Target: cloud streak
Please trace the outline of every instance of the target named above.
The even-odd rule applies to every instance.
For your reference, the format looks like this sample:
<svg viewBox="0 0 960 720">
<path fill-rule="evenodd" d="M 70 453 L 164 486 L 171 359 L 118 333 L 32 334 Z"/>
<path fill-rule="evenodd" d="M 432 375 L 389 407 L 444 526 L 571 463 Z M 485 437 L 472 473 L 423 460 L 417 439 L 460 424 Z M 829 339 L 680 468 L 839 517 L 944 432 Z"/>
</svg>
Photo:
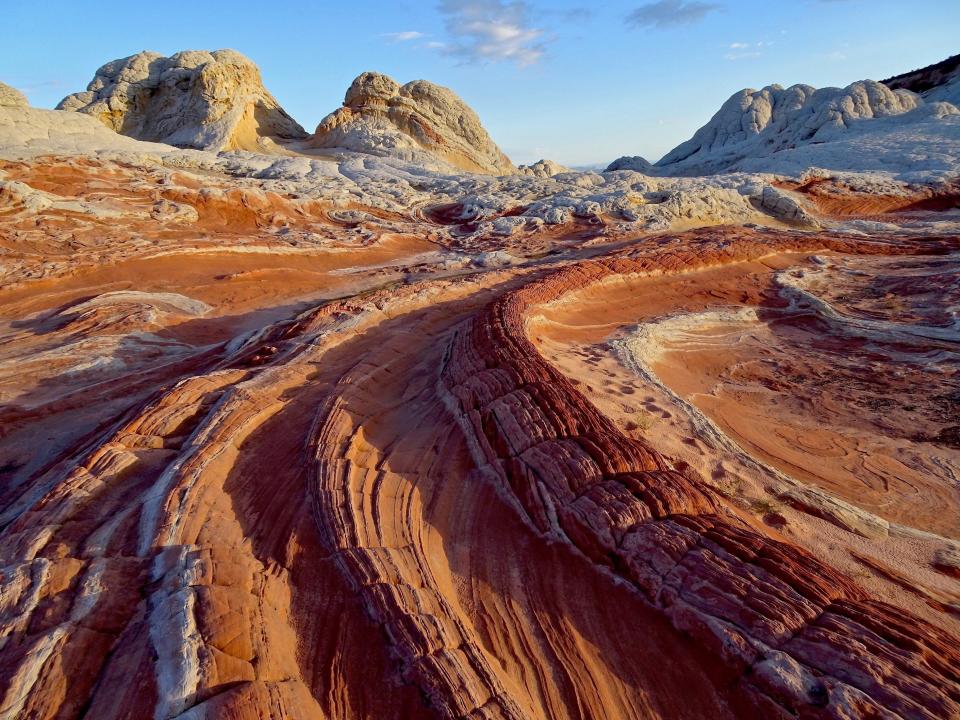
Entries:
<svg viewBox="0 0 960 720">
<path fill-rule="evenodd" d="M 382 36 L 394 42 L 406 42 L 419 39 L 425 37 L 425 33 L 418 31 L 404 31 L 400 32 L 383 33 Z"/>
<path fill-rule="evenodd" d="M 708 15 L 721 8 L 719 4 L 697 0 L 658 0 L 660 1 L 645 4 L 638 7 L 627 15 L 626 20 L 627 25 L 638 28 L 651 27 L 661 29 L 698 23 Z"/>
<path fill-rule="evenodd" d="M 508 2 L 501 0 L 444 0 L 437 6 L 443 18 L 449 40 L 441 51 L 461 59 L 466 62 L 512 62 L 520 66 L 530 65 L 540 60 L 544 53 L 544 32 L 531 25 L 529 8 L 526 2 L 519 0 Z"/>
</svg>

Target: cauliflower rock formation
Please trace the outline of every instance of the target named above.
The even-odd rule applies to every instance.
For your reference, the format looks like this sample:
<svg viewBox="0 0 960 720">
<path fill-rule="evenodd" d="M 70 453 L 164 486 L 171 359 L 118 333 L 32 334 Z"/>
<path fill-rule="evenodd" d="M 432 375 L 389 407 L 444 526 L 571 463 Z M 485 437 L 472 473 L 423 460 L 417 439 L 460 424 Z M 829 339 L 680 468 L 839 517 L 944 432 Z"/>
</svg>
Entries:
<svg viewBox="0 0 960 720">
<path fill-rule="evenodd" d="M 25 95 L 15 88 L 0 82 L 0 107 L 29 107 L 29 103 Z"/>
<path fill-rule="evenodd" d="M 343 106 L 327 116 L 321 121 L 310 144 L 317 148 L 336 148 L 418 162 L 435 158 L 462 170 L 495 175 L 509 174 L 515 171 L 513 164 L 492 140 L 482 126 L 477 115 L 451 90 L 423 80 L 413 81 L 402 86 L 386 75 L 366 71 L 354 80 L 346 94 Z"/>
<path fill-rule="evenodd" d="M 848 132 L 865 129 L 863 123 L 896 117 L 899 129 L 907 124 L 935 121 L 957 114 L 956 108 L 944 102 L 927 106 L 923 98 L 907 89 L 892 89 L 879 82 L 866 80 L 854 83 L 845 88 L 825 88 L 817 90 L 807 85 L 795 85 L 788 88 L 773 84 L 758 91 L 745 89 L 732 96 L 706 125 L 655 164 L 664 174 L 689 175 L 744 169 L 757 170 L 756 163 L 748 167 L 741 161 L 772 158 L 777 153 L 813 146 L 846 141 Z M 832 152 L 833 167 L 853 168 L 860 160 L 849 156 L 847 148 L 837 145 Z M 906 135 L 896 141 L 903 157 L 900 161 L 907 162 L 913 135 Z M 886 131 L 892 128 L 889 124 L 869 125 L 871 131 Z M 944 127 L 947 132 L 956 128 Z"/>
<path fill-rule="evenodd" d="M 521 165 L 518 169 L 518 174 L 541 178 L 545 178 L 552 177 L 559 174 L 574 172 L 571 168 L 562 165 L 552 160 L 546 159 L 542 159 L 530 165 Z"/>
<path fill-rule="evenodd" d="M 226 49 L 214 51 L 182 51 L 170 57 L 147 51 L 108 63 L 99 69 L 86 91 L 72 94 L 63 99 L 57 109 L 81 112 L 95 117 L 116 132 L 141 140 L 161 142 L 182 147 L 212 150 L 269 150 L 278 141 L 306 138 L 307 134 L 282 108 L 263 86 L 259 70 L 254 63 L 236 51 Z"/>
</svg>

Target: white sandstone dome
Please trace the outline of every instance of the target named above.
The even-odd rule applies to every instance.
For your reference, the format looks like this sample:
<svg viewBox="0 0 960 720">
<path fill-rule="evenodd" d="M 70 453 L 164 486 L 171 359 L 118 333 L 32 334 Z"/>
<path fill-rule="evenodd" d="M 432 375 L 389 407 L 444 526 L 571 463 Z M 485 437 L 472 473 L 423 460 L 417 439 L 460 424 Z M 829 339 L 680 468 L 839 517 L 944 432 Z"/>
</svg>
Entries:
<svg viewBox="0 0 960 720">
<path fill-rule="evenodd" d="M 92 115 L 117 132 L 138 139 L 197 149 L 269 151 L 273 143 L 305 138 L 307 134 L 282 108 L 264 87 L 257 65 L 233 49 L 212 51 L 182 51 L 170 57 L 147 51 L 108 63 L 99 69 L 86 91 L 68 95 L 57 108 Z"/>
<path fill-rule="evenodd" d="M 502 176 L 514 172 L 514 166 L 488 135 L 475 112 L 450 90 L 423 80 L 414 81 L 401 86 L 391 78 L 375 72 L 365 72 L 355 79 L 346 93 L 343 106 L 325 117 L 320 123 L 310 144 L 317 148 L 335 148 L 418 162 L 435 158 L 459 169 Z"/>
</svg>

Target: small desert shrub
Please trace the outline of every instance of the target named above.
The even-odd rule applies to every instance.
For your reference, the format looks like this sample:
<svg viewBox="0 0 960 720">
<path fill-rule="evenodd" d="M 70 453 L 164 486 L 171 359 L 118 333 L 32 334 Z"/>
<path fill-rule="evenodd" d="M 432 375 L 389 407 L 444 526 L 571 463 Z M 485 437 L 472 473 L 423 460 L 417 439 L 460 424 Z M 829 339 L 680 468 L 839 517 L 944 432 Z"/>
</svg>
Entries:
<svg viewBox="0 0 960 720">
<path fill-rule="evenodd" d="M 784 508 L 784 504 L 778 501 L 764 498 L 762 499 L 754 499 L 750 501 L 750 506 L 753 511 L 761 515 L 774 514 L 779 514 Z"/>
</svg>

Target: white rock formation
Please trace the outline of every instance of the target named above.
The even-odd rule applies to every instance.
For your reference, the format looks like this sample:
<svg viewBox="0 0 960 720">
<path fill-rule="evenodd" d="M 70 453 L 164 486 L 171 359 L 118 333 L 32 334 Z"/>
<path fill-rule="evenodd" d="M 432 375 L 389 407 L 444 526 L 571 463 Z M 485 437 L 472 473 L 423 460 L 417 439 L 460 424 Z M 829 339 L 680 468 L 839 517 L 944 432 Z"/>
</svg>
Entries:
<svg viewBox="0 0 960 720">
<path fill-rule="evenodd" d="M 791 173 L 813 165 L 839 170 L 892 170 L 902 172 L 918 169 L 936 171 L 955 162 L 960 153 L 960 129 L 955 106 L 943 103 L 927 104 L 921 96 L 906 89 L 893 90 L 878 82 L 866 80 L 842 88 L 815 89 L 806 85 L 795 85 L 785 89 L 775 84 L 758 91 L 744 89 L 731 97 L 705 126 L 659 161 L 654 168 L 659 175 L 695 175 L 738 170 Z M 937 155 L 945 156 L 944 162 L 937 162 Z"/>
<path fill-rule="evenodd" d="M 15 88 L 0 82 L 0 107 L 28 107 L 29 103 L 25 95 Z"/>
<path fill-rule="evenodd" d="M 482 126 L 477 115 L 452 91 L 423 80 L 414 81 L 401 86 L 386 75 L 366 71 L 355 79 L 346 93 L 344 105 L 323 119 L 309 145 L 316 148 L 334 148 L 418 162 L 433 157 L 462 170 L 495 175 L 509 174 L 516 170 L 511 162 L 493 142 Z"/>
<path fill-rule="evenodd" d="M 605 168 L 604 172 L 611 172 L 621 170 L 628 170 L 645 174 L 651 174 L 654 166 L 641 156 L 622 156 L 611 163 Z"/>
<path fill-rule="evenodd" d="M 519 174 L 543 178 L 550 177 L 564 173 L 576 172 L 575 171 L 554 161 L 546 159 L 542 159 L 530 165 L 520 165 L 517 170 Z"/>
<path fill-rule="evenodd" d="M 42 154 L 58 155 L 135 153 L 140 156 L 176 150 L 171 146 L 138 141 L 114 132 L 92 117 L 78 113 L 26 107 L 6 107 L 0 104 L 0 156 L 8 159 L 33 157 Z"/>
<path fill-rule="evenodd" d="M 922 95 L 927 102 L 945 102 L 960 107 L 960 72 L 947 82 L 930 90 L 923 93 Z"/>
<path fill-rule="evenodd" d="M 147 51 L 108 63 L 99 69 L 86 91 L 68 95 L 57 108 L 91 115 L 116 132 L 142 140 L 160 142 L 183 147 L 220 151 L 243 149 L 263 152 L 277 149 L 274 142 L 306 138 L 306 132 L 281 107 L 263 86 L 259 70 L 253 62 L 234 50 L 184 51 L 169 57 Z"/>
</svg>

